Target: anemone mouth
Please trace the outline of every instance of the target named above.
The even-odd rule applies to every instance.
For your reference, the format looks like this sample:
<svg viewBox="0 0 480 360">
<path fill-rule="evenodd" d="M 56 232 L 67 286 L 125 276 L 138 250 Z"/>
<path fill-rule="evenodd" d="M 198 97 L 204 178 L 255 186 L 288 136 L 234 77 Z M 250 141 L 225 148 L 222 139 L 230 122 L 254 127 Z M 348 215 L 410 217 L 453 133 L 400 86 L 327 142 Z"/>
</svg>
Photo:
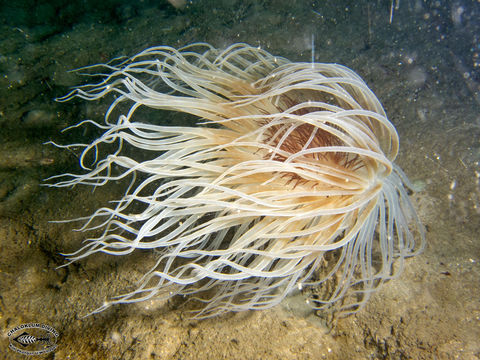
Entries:
<svg viewBox="0 0 480 360">
<path fill-rule="evenodd" d="M 86 173 L 55 176 L 60 181 L 50 186 L 62 187 L 83 184 L 96 186 L 131 176 L 132 181 L 115 207 L 103 207 L 84 219 L 82 230 L 100 230 L 102 234 L 68 257 L 72 262 L 98 252 L 125 256 L 137 249 L 155 249 L 159 254 L 157 262 L 140 280 L 138 289 L 113 299 L 93 312 L 99 312 L 113 304 L 142 301 L 155 296 L 166 299 L 178 295 L 190 295 L 204 303 L 196 317 L 214 316 L 224 312 L 266 308 L 277 304 L 295 287 L 315 286 L 340 278 L 328 293 L 311 297 L 310 305 L 319 309 L 333 307 L 345 314 L 358 310 L 365 304 L 374 289 L 401 272 L 404 257 L 418 253 L 424 247 L 424 232 L 403 185 L 409 180 L 393 162 L 398 152 L 398 136 L 375 95 L 352 70 L 336 64 L 294 63 L 245 44 L 235 44 L 222 51 L 205 44 L 195 44 L 179 50 L 167 47 L 152 47 L 126 60 L 83 68 L 87 72 L 96 71 L 101 80 L 75 89 L 58 101 L 66 101 L 74 97 L 95 101 L 112 92 L 116 97 L 106 113 L 104 124 L 88 121 L 104 130 L 104 134 L 90 144 L 73 144 L 83 146 L 80 163 Z M 188 113 L 198 117 L 200 126 L 190 127 L 163 126 L 132 120 L 139 106 Z M 140 149 L 150 154 L 149 158 L 140 160 L 127 153 L 127 149 Z M 112 122 L 113 114 L 121 103 L 131 104 L 129 110 Z M 325 254 L 338 253 L 333 266 L 325 266 Z M 93 170 L 86 167 L 85 158 L 94 152 Z M 114 151 L 103 154 L 104 144 L 116 144 Z M 397 258 L 401 266 L 392 266 Z"/>
</svg>

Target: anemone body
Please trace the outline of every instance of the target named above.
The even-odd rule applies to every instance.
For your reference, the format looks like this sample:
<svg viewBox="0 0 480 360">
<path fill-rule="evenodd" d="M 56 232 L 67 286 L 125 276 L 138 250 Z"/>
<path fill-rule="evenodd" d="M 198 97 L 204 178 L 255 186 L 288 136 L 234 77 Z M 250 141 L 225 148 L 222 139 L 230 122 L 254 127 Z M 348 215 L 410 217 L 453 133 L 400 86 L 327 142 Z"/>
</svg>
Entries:
<svg viewBox="0 0 480 360">
<path fill-rule="evenodd" d="M 323 286 L 329 291 L 310 291 L 309 304 L 318 309 L 333 309 L 345 315 L 363 307 L 374 289 L 401 272 L 404 258 L 418 253 L 424 247 L 424 232 L 404 187 L 409 181 L 394 163 L 400 145 L 397 132 L 387 118 L 379 101 L 357 74 L 340 64 L 294 63 L 245 44 L 235 44 L 222 51 L 205 44 L 196 44 L 179 50 L 168 47 L 152 47 L 126 60 L 86 68 L 102 78 L 99 82 L 77 88 L 59 101 L 66 101 L 74 97 L 95 101 L 112 92 L 115 96 L 102 124 L 87 120 L 104 130 L 103 135 L 90 144 L 75 144 L 67 146 L 84 146 L 81 158 L 82 174 L 63 174 L 54 186 L 105 185 L 110 181 L 131 177 L 132 181 L 115 206 L 101 208 L 85 219 L 82 229 L 100 231 L 100 236 L 89 238 L 85 246 L 68 256 L 72 262 L 98 252 L 114 255 L 126 255 L 138 249 L 156 249 L 159 260 L 141 280 L 137 289 L 108 301 L 94 312 L 100 311 L 113 304 L 139 301 L 157 297 L 167 299 L 177 295 L 187 295 L 203 302 L 195 316 L 204 317 L 231 311 L 268 308 L 280 302 L 292 289 Z M 161 119 L 134 121 L 134 113 L 140 106 L 191 114 L 198 118 L 198 125 L 190 127 L 160 126 Z M 93 169 L 87 167 L 84 160 L 93 152 L 95 159 Z M 104 144 L 115 145 L 114 150 L 103 155 Z M 124 105 L 129 109 L 124 114 L 113 116 Z M 135 159 L 133 149 L 143 154 Z"/>
</svg>

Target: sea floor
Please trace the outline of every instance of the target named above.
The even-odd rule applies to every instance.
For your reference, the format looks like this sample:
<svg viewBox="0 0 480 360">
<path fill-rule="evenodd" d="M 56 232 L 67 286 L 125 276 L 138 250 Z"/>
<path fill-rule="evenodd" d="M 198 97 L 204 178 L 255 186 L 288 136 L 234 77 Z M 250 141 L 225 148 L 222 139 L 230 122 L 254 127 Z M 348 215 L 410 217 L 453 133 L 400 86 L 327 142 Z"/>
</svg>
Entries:
<svg viewBox="0 0 480 360">
<path fill-rule="evenodd" d="M 58 348 L 45 359 L 480 359 L 480 138 L 480 2 L 459 1 L 454 3 L 413 1 L 394 2 L 392 17 L 389 1 L 330 2 L 312 1 L 196 1 L 177 11 L 167 2 L 145 2 L 135 5 L 112 1 L 115 10 L 90 7 L 90 13 L 59 6 L 53 10 L 25 6 L 19 10 L 4 7 L 0 15 L 0 184 L 0 277 L 0 359 L 25 358 L 8 348 L 7 331 L 20 324 L 35 322 L 47 324 L 59 331 Z M 93 103 L 76 100 L 62 104 L 53 100 L 84 80 L 67 70 L 131 54 L 153 45 L 180 46 L 201 40 L 220 48 L 236 42 L 246 42 L 293 61 L 311 61 L 313 43 L 315 61 L 341 63 L 357 71 L 377 95 L 400 135 L 401 149 L 397 162 L 419 190 L 411 196 L 427 232 L 427 245 L 423 254 L 406 260 L 403 275 L 385 284 L 356 315 L 333 320 L 310 310 L 299 293 L 271 310 L 234 313 L 201 321 L 188 320 L 178 301 L 154 301 L 114 307 L 102 313 L 83 318 L 110 296 L 121 293 L 136 282 L 155 255 L 146 251 L 121 260 L 100 254 L 59 269 L 65 262 L 60 253 L 77 250 L 86 234 L 73 231 L 79 224 L 49 222 L 88 215 L 101 205 L 122 195 L 122 183 L 92 188 L 56 189 L 43 186 L 43 179 L 57 174 L 80 171 L 76 152 L 43 144 L 51 140 L 64 144 L 82 139 L 91 140 L 98 134 L 90 128 L 61 133 L 61 129 L 87 118 L 101 120 L 109 101 Z M 47 24 L 38 19 L 54 10 L 64 15 L 65 24 L 50 16 Z M 182 122 L 177 116 L 169 122 Z"/>
</svg>

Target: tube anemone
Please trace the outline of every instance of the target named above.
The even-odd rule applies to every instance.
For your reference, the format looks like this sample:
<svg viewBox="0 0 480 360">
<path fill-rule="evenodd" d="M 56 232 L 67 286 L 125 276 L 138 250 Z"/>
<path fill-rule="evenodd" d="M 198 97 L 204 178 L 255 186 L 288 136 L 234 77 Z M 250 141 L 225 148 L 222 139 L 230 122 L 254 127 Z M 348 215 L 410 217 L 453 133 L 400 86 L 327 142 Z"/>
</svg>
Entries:
<svg viewBox="0 0 480 360">
<path fill-rule="evenodd" d="M 374 289 L 401 273 L 404 258 L 418 253 L 424 246 L 424 231 L 404 187 L 409 184 L 405 175 L 394 163 L 399 147 L 399 138 L 377 98 L 357 74 L 340 64 L 294 63 L 245 44 L 235 44 L 222 51 L 205 44 L 194 44 L 179 50 L 164 46 L 149 48 L 126 60 L 83 68 L 101 77 L 99 82 L 78 87 L 59 101 L 66 101 L 76 97 L 94 101 L 112 93 L 116 96 L 101 124 L 87 120 L 105 132 L 92 143 L 63 146 L 83 146 L 80 163 L 86 173 L 57 175 L 55 187 L 68 187 L 80 184 L 96 186 L 124 178 L 132 179 L 123 197 L 111 207 L 103 207 L 84 219 L 82 230 L 100 230 L 100 236 L 92 238 L 78 251 L 67 255 L 70 262 L 101 252 L 113 255 L 127 255 L 138 249 L 155 249 L 159 254 L 156 263 L 142 278 L 137 289 L 110 300 L 94 312 L 99 312 L 113 304 L 135 302 L 156 297 L 167 299 L 177 295 L 189 295 L 203 304 L 196 312 L 197 317 L 213 316 L 229 311 L 268 308 L 278 303 L 293 289 L 311 287 L 307 301 L 314 309 L 332 309 L 341 314 L 353 313 L 365 304 Z M 132 119 L 139 106 L 191 114 L 198 118 L 198 125 L 193 127 L 162 126 Z M 89 153 L 95 155 L 93 170 L 84 165 Z M 111 120 L 125 104 L 129 110 Z M 115 149 L 102 156 L 106 144 Z"/>
</svg>

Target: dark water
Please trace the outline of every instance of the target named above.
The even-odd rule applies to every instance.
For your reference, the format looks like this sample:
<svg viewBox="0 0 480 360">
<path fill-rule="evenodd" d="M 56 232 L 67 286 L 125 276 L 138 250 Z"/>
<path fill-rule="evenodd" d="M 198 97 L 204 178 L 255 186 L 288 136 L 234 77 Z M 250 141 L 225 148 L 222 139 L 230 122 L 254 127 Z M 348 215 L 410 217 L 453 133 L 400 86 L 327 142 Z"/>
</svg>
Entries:
<svg viewBox="0 0 480 360">
<path fill-rule="evenodd" d="M 305 1 L 286 0 L 246 1 L 187 1 L 185 6 L 177 9 L 167 1 L 19 1 L 1 1 L 0 14 L 0 246 L 0 326 L 5 333 L 16 325 L 31 322 L 48 323 L 61 333 L 54 358 L 70 358 L 192 359 L 197 358 L 284 359 L 405 358 L 474 359 L 480 357 L 480 243 L 477 236 L 480 225 L 480 7 L 479 1 Z M 421 191 L 412 196 L 428 232 L 426 253 L 406 264 L 405 274 L 395 283 L 388 284 L 362 313 L 340 321 L 326 333 L 325 323 L 289 306 L 284 315 L 269 311 L 262 314 L 238 315 L 196 323 L 183 320 L 182 315 L 169 308 L 153 312 L 137 306 L 133 312 L 126 307 L 81 321 L 78 317 L 111 295 L 109 281 L 117 280 L 115 294 L 124 291 L 123 280 L 116 263 L 86 263 L 55 271 L 63 262 L 59 252 L 78 248 L 83 237 L 69 228 L 47 221 L 86 215 L 97 207 L 96 199 L 109 199 L 116 186 L 91 193 L 91 189 L 53 190 L 41 186 L 42 180 L 52 175 L 79 171 L 77 153 L 43 144 L 49 140 L 66 144 L 91 140 L 100 134 L 91 128 L 62 133 L 61 129 L 87 118 L 100 120 L 109 102 L 87 103 L 80 100 L 57 104 L 54 99 L 67 93 L 70 88 L 87 80 L 68 70 L 126 55 L 132 55 L 152 45 L 182 46 L 194 42 L 207 42 L 221 48 L 236 42 L 246 42 L 292 60 L 342 63 L 358 72 L 379 98 L 400 135 L 401 151 L 397 161 Z M 0 344 L 1 358 L 16 358 L 5 335 Z"/>
</svg>

